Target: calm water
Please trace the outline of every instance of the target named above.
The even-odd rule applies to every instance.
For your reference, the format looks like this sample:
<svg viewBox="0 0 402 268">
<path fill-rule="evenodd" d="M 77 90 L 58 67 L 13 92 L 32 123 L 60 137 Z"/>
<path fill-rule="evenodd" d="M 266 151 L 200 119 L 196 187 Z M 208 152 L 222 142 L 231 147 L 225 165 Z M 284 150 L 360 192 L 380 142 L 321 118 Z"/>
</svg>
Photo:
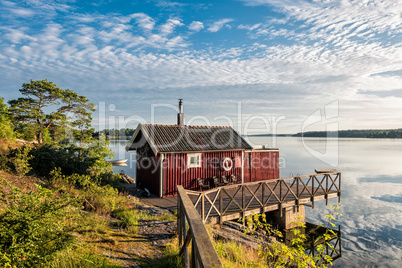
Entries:
<svg viewBox="0 0 402 268">
<path fill-rule="evenodd" d="M 402 267 L 402 140 L 380 139 L 348 139 L 330 140 L 313 138 L 304 140 L 300 138 L 284 137 L 247 137 L 252 145 L 266 145 L 279 148 L 280 152 L 281 178 L 299 174 L 313 174 L 315 168 L 335 168 L 342 172 L 342 203 L 341 212 L 343 216 L 339 217 L 336 223 L 341 225 L 342 231 L 342 257 L 334 262 L 334 267 Z M 115 159 L 128 158 L 128 167 L 115 167 L 115 170 L 124 170 L 129 176 L 134 176 L 135 164 L 135 153 L 125 153 L 124 148 L 126 142 L 111 142 L 111 147 L 115 154 Z M 325 205 L 325 201 L 318 201 L 313 209 L 306 206 L 306 215 L 307 221 L 317 224 L 324 222 L 324 215 L 330 211 Z M 330 203 L 334 205 L 338 202 L 334 197 Z"/>
</svg>

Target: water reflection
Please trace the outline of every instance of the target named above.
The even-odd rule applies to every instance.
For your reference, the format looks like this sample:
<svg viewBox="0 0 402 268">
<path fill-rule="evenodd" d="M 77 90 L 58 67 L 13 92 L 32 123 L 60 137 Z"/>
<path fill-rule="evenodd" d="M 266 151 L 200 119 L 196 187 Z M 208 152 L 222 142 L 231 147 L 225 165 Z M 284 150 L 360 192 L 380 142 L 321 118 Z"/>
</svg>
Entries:
<svg viewBox="0 0 402 268">
<path fill-rule="evenodd" d="M 332 229 L 329 231 L 323 226 L 310 223 L 306 223 L 306 228 L 298 228 L 300 231 L 300 233 L 305 235 L 306 239 L 302 246 L 306 249 L 306 253 L 310 254 L 314 257 L 317 257 L 316 262 L 317 265 L 322 264 L 326 264 L 328 263 L 324 256 L 319 256 L 321 255 L 318 248 L 320 244 L 323 246 L 322 253 L 330 257 L 332 261 L 339 259 L 342 255 L 341 231 L 341 227 L 339 225 L 338 230 Z M 292 231 L 288 230 L 283 232 L 284 234 L 284 241 L 286 245 L 291 246 L 292 244 L 292 239 L 297 238 Z M 331 237 L 326 241 L 323 237 L 324 234 L 327 234 Z"/>
</svg>

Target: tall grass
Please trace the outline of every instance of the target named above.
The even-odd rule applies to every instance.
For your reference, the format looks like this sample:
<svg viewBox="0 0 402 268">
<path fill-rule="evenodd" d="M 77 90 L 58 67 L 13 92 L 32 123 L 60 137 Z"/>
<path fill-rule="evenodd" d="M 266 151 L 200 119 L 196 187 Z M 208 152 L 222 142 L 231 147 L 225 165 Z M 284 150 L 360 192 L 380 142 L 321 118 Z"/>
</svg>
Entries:
<svg viewBox="0 0 402 268">
<path fill-rule="evenodd" d="M 259 267 L 263 268 L 267 267 L 267 263 L 265 258 L 261 258 L 260 253 L 257 251 L 241 244 L 237 243 L 233 241 L 228 241 L 214 240 L 213 242 L 214 246 L 223 265 L 225 267 L 231 268 L 236 267 Z"/>
<path fill-rule="evenodd" d="M 67 249 L 57 253 L 52 260 L 42 265 L 41 268 L 91 268 L 95 267 L 108 268 L 119 268 L 124 267 L 116 262 L 102 255 L 95 247 L 86 244 L 75 248 L 71 247 Z"/>
<path fill-rule="evenodd" d="M 135 234 L 138 232 L 139 224 L 139 220 L 144 219 L 149 219 L 151 216 L 147 213 L 143 211 L 140 211 L 136 209 L 121 209 L 113 212 L 113 216 L 114 216 L 120 220 L 120 227 L 125 228 L 126 232 L 133 234 Z"/>
</svg>

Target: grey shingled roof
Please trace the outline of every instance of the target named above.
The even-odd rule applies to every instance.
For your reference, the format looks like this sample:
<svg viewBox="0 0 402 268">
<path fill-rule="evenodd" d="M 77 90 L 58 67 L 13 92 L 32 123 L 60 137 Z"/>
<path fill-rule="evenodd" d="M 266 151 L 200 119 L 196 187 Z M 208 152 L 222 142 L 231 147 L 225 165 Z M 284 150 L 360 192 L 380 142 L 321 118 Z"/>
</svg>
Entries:
<svg viewBox="0 0 402 268">
<path fill-rule="evenodd" d="M 204 151 L 227 150 L 240 150 L 253 149 L 235 130 L 230 127 L 188 126 L 140 124 L 130 141 L 127 147 L 127 150 L 134 150 L 133 143 L 137 136 L 141 132 L 151 146 L 155 153 L 160 152 L 179 152 Z"/>
</svg>

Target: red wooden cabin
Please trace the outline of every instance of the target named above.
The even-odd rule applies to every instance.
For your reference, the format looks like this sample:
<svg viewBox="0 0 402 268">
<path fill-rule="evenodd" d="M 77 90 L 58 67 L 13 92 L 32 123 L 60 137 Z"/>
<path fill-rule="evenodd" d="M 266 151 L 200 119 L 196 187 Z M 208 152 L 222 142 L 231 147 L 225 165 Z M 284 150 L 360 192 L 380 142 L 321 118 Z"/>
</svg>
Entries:
<svg viewBox="0 0 402 268">
<path fill-rule="evenodd" d="M 184 189 L 202 190 L 198 180 L 199 177 L 204 184 L 208 184 L 211 188 L 215 187 L 213 180 L 214 176 L 222 184 L 224 175 L 231 184 L 234 175 L 236 179 L 236 183 L 240 183 L 279 178 L 279 151 L 275 149 L 267 149 L 255 150 L 234 130 L 230 127 L 186 126 L 182 124 L 183 113 L 178 113 L 178 125 L 161 125 L 139 124 L 125 150 L 136 150 L 136 181 L 139 188 L 147 188 L 151 193 L 161 197 L 177 195 L 176 185 L 183 185 Z"/>
</svg>

